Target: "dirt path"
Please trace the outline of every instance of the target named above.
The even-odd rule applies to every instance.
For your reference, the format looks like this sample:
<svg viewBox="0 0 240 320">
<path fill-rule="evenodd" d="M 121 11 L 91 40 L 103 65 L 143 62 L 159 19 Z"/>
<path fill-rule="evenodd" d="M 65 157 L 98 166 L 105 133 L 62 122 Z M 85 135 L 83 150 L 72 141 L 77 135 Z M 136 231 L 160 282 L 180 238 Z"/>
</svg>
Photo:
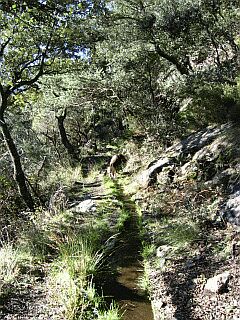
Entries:
<svg viewBox="0 0 240 320">
<path fill-rule="evenodd" d="M 106 200 L 114 207 L 115 202 L 121 203 L 125 210 L 130 212 L 130 218 L 125 222 L 121 232 L 118 237 L 114 255 L 112 256 L 114 260 L 114 266 L 117 270 L 117 275 L 116 279 L 104 285 L 103 292 L 104 296 L 111 296 L 111 300 L 115 300 L 119 305 L 124 314 L 123 319 L 128 320 L 153 320 L 151 304 L 138 287 L 138 282 L 143 270 L 142 266 L 140 253 L 141 249 L 141 242 L 139 238 L 139 229 L 135 206 L 125 197 L 121 188 L 116 182 L 117 195 L 108 194 L 103 185 L 103 177 L 99 176 L 94 182 L 88 183 L 76 182 L 74 186 L 68 192 L 68 204 L 71 210 L 75 208 L 85 200 L 93 201 L 96 206 Z M 22 273 L 17 283 L 8 290 L 8 294 L 1 298 L 0 303 L 0 319 L 11 320 L 63 320 L 62 310 L 60 305 L 51 305 L 51 290 L 48 284 L 48 273 L 51 267 L 51 262 L 36 266 L 34 270 L 29 270 L 26 274 Z M 114 210 L 109 206 L 110 214 L 108 219 L 114 219 Z M 80 223 L 81 219 L 77 213 L 76 223 Z M 94 221 L 94 214 L 91 214 L 92 218 Z"/>
<path fill-rule="evenodd" d="M 0 303 L 0 319 L 11 320 L 53 320 L 59 320 L 63 318 L 59 312 L 59 306 L 55 305 L 49 305 L 49 294 L 46 275 L 42 274 L 39 276 L 29 275 L 24 277 L 23 275 L 19 280 L 18 285 L 14 287 L 9 288 L 9 294 L 1 298 Z"/>
</svg>

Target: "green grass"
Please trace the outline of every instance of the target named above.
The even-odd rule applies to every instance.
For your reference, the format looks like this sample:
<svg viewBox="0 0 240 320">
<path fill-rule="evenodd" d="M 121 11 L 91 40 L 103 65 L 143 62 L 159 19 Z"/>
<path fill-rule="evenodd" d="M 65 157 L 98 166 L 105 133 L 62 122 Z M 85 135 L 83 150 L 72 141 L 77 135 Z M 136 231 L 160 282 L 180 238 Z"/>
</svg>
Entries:
<svg viewBox="0 0 240 320">
<path fill-rule="evenodd" d="M 21 235 L 17 241 L 16 246 L 8 242 L 2 245 L 0 252 L 0 295 L 7 294 L 6 289 L 10 284 L 16 287 L 19 279 L 27 278 L 31 276 L 29 271 L 41 268 L 42 265 L 47 266 L 46 270 L 46 281 L 49 291 L 49 304 L 57 305 L 62 311 L 62 318 L 68 320 L 75 320 L 79 319 L 83 320 L 96 319 L 97 316 L 102 319 L 119 319 L 117 308 L 111 306 L 110 310 L 106 310 L 103 297 L 99 295 L 94 286 L 95 277 L 99 277 L 106 267 L 106 254 L 104 248 L 104 243 L 107 239 L 109 231 L 104 221 L 103 223 L 101 213 L 94 223 L 89 223 L 82 225 L 74 222 L 74 216 L 69 214 L 69 212 L 60 212 L 56 215 L 43 211 L 34 213 L 30 220 L 23 230 Z"/>
<path fill-rule="evenodd" d="M 180 223 L 174 221 L 164 229 L 162 231 L 161 230 L 159 235 L 165 244 L 171 245 L 175 247 L 180 249 L 185 247 L 189 245 L 193 241 L 199 238 L 199 235 L 200 231 L 196 224 L 190 222 Z"/>
<path fill-rule="evenodd" d="M 74 319 L 79 315 L 89 309 L 89 305 L 94 305 L 94 300 L 96 293 L 91 281 L 89 283 L 89 280 L 97 271 L 101 264 L 102 254 L 97 252 L 95 248 L 95 244 L 91 243 L 91 239 L 87 239 L 76 234 L 65 238 L 64 242 L 59 244 L 58 253 L 58 258 L 53 262 L 52 266 L 51 281 L 52 285 L 55 289 L 55 297 L 59 303 L 63 306 L 63 312 L 66 319 Z"/>
<path fill-rule="evenodd" d="M 113 204 L 112 210 L 116 210 L 117 207 L 119 212 L 116 225 L 117 232 L 122 230 L 124 227 L 124 225 L 131 215 L 133 210 L 135 210 L 135 206 L 133 202 L 129 200 L 127 196 L 125 196 L 124 192 L 121 187 L 120 183 L 114 180 L 112 180 L 107 177 L 104 180 L 104 185 L 106 189 L 108 195 L 113 197 L 114 198 L 110 200 L 111 202 L 109 203 Z"/>
<path fill-rule="evenodd" d="M 152 243 L 149 243 L 143 242 L 142 254 L 143 258 L 147 260 L 148 259 L 152 257 L 156 252 L 156 245 Z"/>
<path fill-rule="evenodd" d="M 143 269 L 143 274 L 140 276 L 138 280 L 138 284 L 139 288 L 141 288 L 146 295 L 149 295 L 150 293 L 151 287 L 149 275 L 150 275 L 150 270 L 151 270 L 149 261 L 146 259 L 144 259 L 143 263 L 144 271 Z"/>
<path fill-rule="evenodd" d="M 95 289 L 93 279 L 102 270 L 105 256 L 103 250 L 99 251 L 94 232 L 92 229 L 92 233 L 88 233 L 88 237 L 77 234 L 66 237 L 64 242 L 59 245 L 59 249 L 58 257 L 52 264 L 52 269 L 50 282 L 52 287 L 55 292 L 54 296 L 58 303 L 62 304 L 63 310 L 63 315 L 67 320 L 82 319 L 92 319 L 99 314 L 99 319 L 119 319 L 117 308 L 112 306 L 109 310 L 104 311 L 102 310 L 104 305 L 102 296 L 101 298 Z"/>
<path fill-rule="evenodd" d="M 19 273 L 20 265 L 19 267 L 20 257 L 20 253 L 16 248 L 15 250 L 12 244 L 5 244 L 0 250 L 0 285 L 2 284 L 6 284 L 11 283 L 16 279 Z"/>
<path fill-rule="evenodd" d="M 33 262 L 33 258 L 30 253 L 25 251 L 21 248 L 16 248 L 13 244 L 9 243 L 4 243 L 0 249 L 0 296 L 4 293 L 7 285 L 13 285 L 17 282 L 20 275 L 21 275 L 22 269 L 23 269 L 27 266 L 31 266 L 32 262 Z"/>
<path fill-rule="evenodd" d="M 51 186 L 63 185 L 68 186 L 72 186 L 72 184 L 76 181 L 82 180 L 82 171 L 81 166 L 73 167 L 75 168 L 69 167 L 64 167 L 60 165 L 59 166 L 52 169 L 48 174 L 47 178 L 43 180 L 41 184 L 42 184 L 43 189 L 48 187 Z"/>
<path fill-rule="evenodd" d="M 111 195 L 112 196 L 117 196 L 119 193 L 115 180 L 113 180 L 108 177 L 104 177 L 104 186 L 106 190 L 107 194 Z"/>
<path fill-rule="evenodd" d="M 94 284 L 95 280 L 110 274 L 108 262 L 106 257 L 111 254 L 112 247 L 104 245 L 111 236 L 117 234 L 118 230 L 123 227 L 128 214 L 124 209 L 120 191 L 113 181 L 106 181 L 109 198 L 103 199 L 94 215 L 87 214 L 80 217 L 77 213 L 68 210 L 63 206 L 59 207 L 55 206 L 54 211 L 39 209 L 30 216 L 28 222 L 19 229 L 19 235 L 15 245 L 7 242 L 0 247 L 0 294 L 4 294 L 4 290 L 9 284 L 16 288 L 20 278 L 23 284 L 30 279 L 32 270 L 36 271 L 44 270 L 43 283 L 47 285 L 49 293 L 49 305 L 57 306 L 62 314 L 62 320 L 88 320 L 92 319 L 109 320 L 121 320 L 119 308 L 114 304 L 107 306 L 102 295 L 96 289 Z M 51 188 L 59 184 L 68 186 L 64 192 L 71 188 L 74 181 L 79 181 L 80 175 L 79 168 L 64 170 L 60 168 L 56 176 L 50 174 L 45 188 Z"/>
<path fill-rule="evenodd" d="M 106 311 L 101 311 L 99 314 L 97 319 L 100 320 L 121 320 L 122 318 L 120 314 L 120 311 L 118 306 L 113 303 L 112 305 L 111 303 L 110 309 Z"/>
</svg>

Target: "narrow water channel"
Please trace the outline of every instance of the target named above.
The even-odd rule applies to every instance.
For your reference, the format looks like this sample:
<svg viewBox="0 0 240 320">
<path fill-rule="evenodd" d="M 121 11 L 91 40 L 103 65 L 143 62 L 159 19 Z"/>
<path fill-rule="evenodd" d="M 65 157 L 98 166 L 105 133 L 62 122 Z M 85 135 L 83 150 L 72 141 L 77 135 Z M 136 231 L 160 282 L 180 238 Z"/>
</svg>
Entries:
<svg viewBox="0 0 240 320">
<path fill-rule="evenodd" d="M 118 248 L 114 257 L 117 268 L 117 276 L 114 282 L 110 283 L 104 291 L 105 294 L 109 295 L 119 306 L 123 315 L 123 320 L 153 320 L 153 314 L 151 306 L 151 303 L 139 286 L 139 282 L 140 278 L 143 274 L 143 267 L 141 261 L 141 242 L 139 236 L 139 230 L 137 220 L 138 219 L 132 204 L 128 208 L 131 212 L 131 216 L 125 225 L 123 230 L 119 239 Z"/>
<path fill-rule="evenodd" d="M 138 287 L 139 276 L 141 276 L 142 270 L 137 262 L 136 264 L 126 267 L 122 267 L 119 271 L 119 275 L 117 279 L 117 283 L 114 294 L 114 299 L 119 305 L 123 314 L 123 320 L 152 320 L 153 318 L 152 310 L 150 301 L 146 298 Z"/>
</svg>

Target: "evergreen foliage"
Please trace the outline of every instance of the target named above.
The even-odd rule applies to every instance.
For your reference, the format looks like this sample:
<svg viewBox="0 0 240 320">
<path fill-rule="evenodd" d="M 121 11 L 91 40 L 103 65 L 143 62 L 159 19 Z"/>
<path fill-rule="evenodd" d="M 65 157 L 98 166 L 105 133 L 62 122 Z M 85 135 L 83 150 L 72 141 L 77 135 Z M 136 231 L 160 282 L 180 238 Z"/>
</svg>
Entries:
<svg viewBox="0 0 240 320">
<path fill-rule="evenodd" d="M 132 151 L 138 148 L 139 160 L 132 171 L 136 171 L 141 164 L 143 156 L 151 158 L 150 152 L 157 154 L 160 149 L 168 147 L 173 141 L 207 125 L 230 121 L 239 122 L 240 110 L 240 95 L 239 52 L 240 40 L 239 29 L 240 14 L 238 1 L 234 0 L 51 0 L 2 0 L 0 4 L 0 213 L 0 226 L 4 231 L 0 237 L 0 244 L 7 240 L 7 244 L 1 248 L 5 258 L 2 269 L 8 269 L 9 258 L 5 253 L 5 248 L 9 249 L 14 263 L 9 278 L 10 284 L 18 275 L 22 262 L 13 244 L 18 236 L 18 231 L 27 228 L 35 213 L 51 210 L 51 199 L 66 186 L 74 186 L 75 176 L 67 181 L 69 171 L 84 175 L 97 163 L 101 170 L 105 169 L 104 161 L 114 153 L 124 150 L 127 141 L 133 147 L 128 152 L 132 157 Z M 99 314 L 99 319 L 118 319 L 119 310 L 113 306 L 110 311 Z M 64 197 L 54 211 L 58 215 L 68 201 Z M 181 232 L 180 228 L 171 233 L 177 238 Z M 65 268 L 64 261 L 60 261 L 59 270 Z M 124 215 L 117 228 L 127 219 Z M 80 279 L 73 277 L 74 284 Z M 75 302 L 79 303 L 79 292 Z M 195 233 L 189 228 L 190 236 Z M 90 304 L 90 312 L 95 308 Z M 73 258 L 70 263 L 76 263 Z M 40 238 L 39 243 L 45 242 Z"/>
</svg>

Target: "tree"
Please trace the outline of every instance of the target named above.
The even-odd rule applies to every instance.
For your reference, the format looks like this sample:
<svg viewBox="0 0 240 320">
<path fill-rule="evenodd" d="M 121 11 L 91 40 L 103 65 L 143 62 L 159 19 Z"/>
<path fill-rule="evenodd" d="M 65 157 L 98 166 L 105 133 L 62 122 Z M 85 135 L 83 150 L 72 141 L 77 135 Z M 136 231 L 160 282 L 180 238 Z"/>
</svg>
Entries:
<svg viewBox="0 0 240 320">
<path fill-rule="evenodd" d="M 176 127 L 176 122 L 182 101 L 190 95 L 194 95 L 197 89 L 202 82 L 228 84 L 235 86 L 239 67 L 237 37 L 238 29 L 238 4 L 234 1 L 228 0 L 218 1 L 212 0 L 196 1 L 164 0 L 158 1 L 146 0 L 116 0 L 111 2 L 111 10 L 104 16 L 103 23 L 106 36 L 102 42 L 97 43 L 92 60 L 102 71 L 102 75 L 108 82 L 109 87 L 113 88 L 121 104 L 121 108 L 126 111 L 131 119 L 139 120 L 137 125 L 144 124 L 144 131 L 158 131 L 162 136 L 167 131 L 173 131 Z"/>
<path fill-rule="evenodd" d="M 26 176 L 22 165 L 20 156 L 11 134 L 11 130 L 7 120 L 10 110 L 13 114 L 16 107 L 21 99 L 26 96 L 29 90 L 38 89 L 38 81 L 44 75 L 66 69 L 73 65 L 75 67 L 77 60 L 82 56 L 84 51 L 90 46 L 91 42 L 97 41 L 98 36 L 93 30 L 91 24 L 89 25 L 87 18 L 92 16 L 96 17 L 97 13 L 102 7 L 101 1 L 73 1 L 65 0 L 59 1 L 56 5 L 56 1 L 1 1 L 0 8 L 0 26 L 1 30 L 0 51 L 0 66 L 1 70 L 0 79 L 0 125 L 2 134 L 13 164 L 14 172 L 14 178 L 16 182 L 20 193 L 28 208 L 34 210 L 34 201 L 28 186 Z"/>
<path fill-rule="evenodd" d="M 142 43 L 148 52 L 156 52 L 167 67 L 172 66 L 176 68 L 180 74 L 187 75 L 201 71 L 200 67 L 203 62 L 205 71 L 210 70 L 215 66 L 222 70 L 222 81 L 227 80 L 226 76 L 235 77 L 234 73 L 228 75 L 223 68 L 226 63 L 232 62 L 232 67 L 236 61 L 238 50 L 236 39 L 238 33 L 239 25 L 238 21 L 239 15 L 238 6 L 237 2 L 231 0 L 219 1 L 212 0 L 196 1 L 165 0 L 161 1 L 153 1 L 137 0 L 133 1 L 119 0 L 113 2 L 113 10 L 107 17 L 108 24 L 117 34 L 114 39 L 118 42 L 122 43 L 127 42 L 130 48 L 134 42 L 137 46 Z M 202 60 L 200 62 L 197 57 Z"/>
<path fill-rule="evenodd" d="M 38 121 L 34 122 L 36 131 L 48 137 L 51 144 L 55 143 L 55 138 L 58 128 L 58 140 L 57 147 L 61 154 L 66 150 L 71 159 L 80 158 L 86 155 L 94 153 L 102 148 L 105 144 L 113 142 L 115 138 L 123 136 L 126 132 L 126 128 L 123 122 L 124 115 L 121 109 L 121 104 L 114 91 L 114 87 L 102 75 L 101 69 L 97 67 L 95 63 L 91 63 L 79 71 L 66 74 L 61 74 L 45 77 L 41 84 L 42 98 L 37 102 L 37 106 L 41 105 L 40 112 L 36 112 L 36 118 Z M 59 120 L 56 127 L 55 117 Z M 67 114 L 63 111 L 67 108 Z"/>
</svg>

